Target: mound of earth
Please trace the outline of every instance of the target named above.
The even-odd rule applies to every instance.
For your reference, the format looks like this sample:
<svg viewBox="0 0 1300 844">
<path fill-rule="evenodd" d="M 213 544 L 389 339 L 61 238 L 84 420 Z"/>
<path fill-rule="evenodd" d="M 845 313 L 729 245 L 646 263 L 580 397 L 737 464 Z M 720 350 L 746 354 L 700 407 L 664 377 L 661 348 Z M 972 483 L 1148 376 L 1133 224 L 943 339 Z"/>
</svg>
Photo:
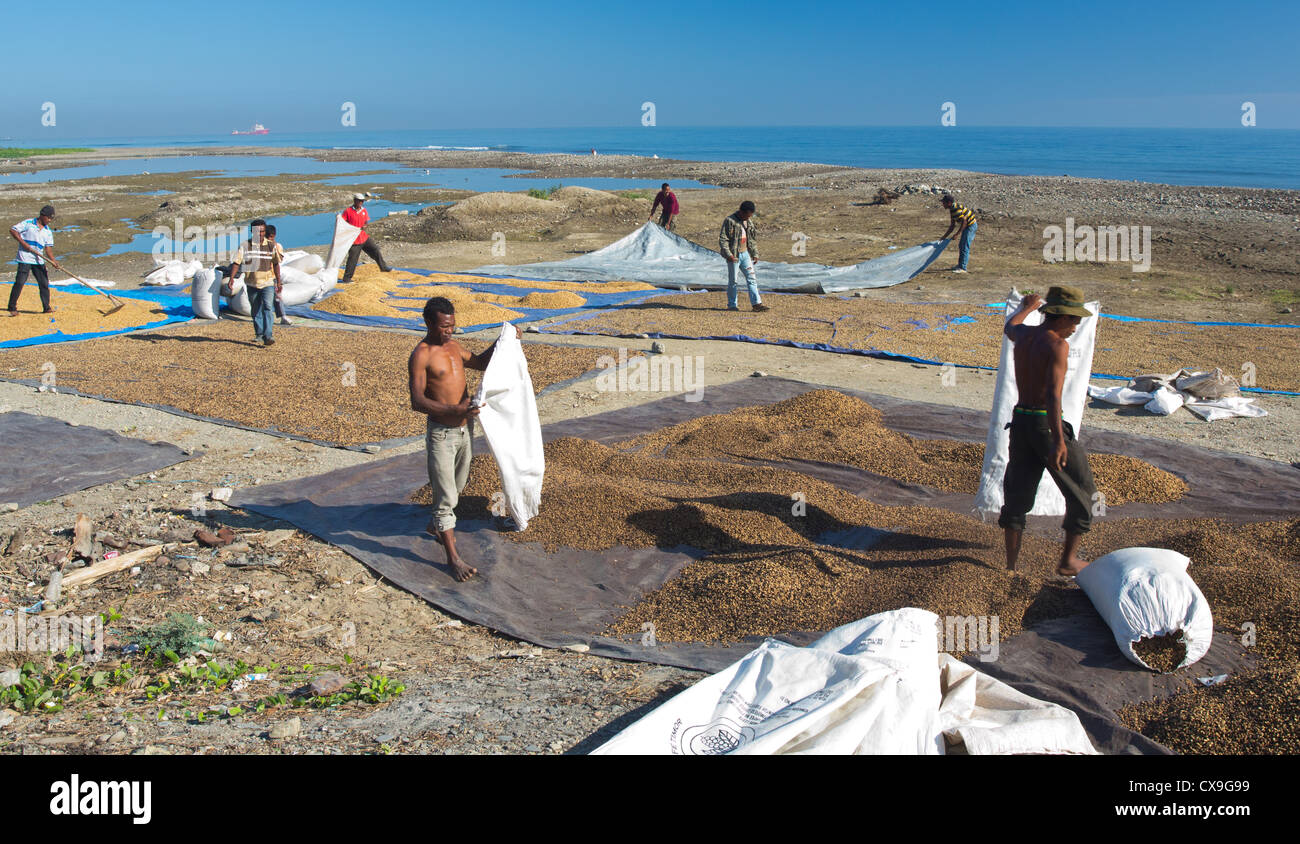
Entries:
<svg viewBox="0 0 1300 844">
<path fill-rule="evenodd" d="M 451 240 L 488 240 L 499 231 L 510 237 L 531 240 L 561 238 L 573 231 L 591 230 L 593 223 L 621 226 L 634 225 L 642 219 L 644 211 L 638 202 L 608 192 L 578 187 L 566 187 L 558 190 L 548 199 L 540 199 L 521 193 L 493 192 L 478 194 L 451 205 L 426 208 L 413 217 L 385 219 L 378 231 L 388 236 L 415 242 L 431 242 Z"/>
</svg>

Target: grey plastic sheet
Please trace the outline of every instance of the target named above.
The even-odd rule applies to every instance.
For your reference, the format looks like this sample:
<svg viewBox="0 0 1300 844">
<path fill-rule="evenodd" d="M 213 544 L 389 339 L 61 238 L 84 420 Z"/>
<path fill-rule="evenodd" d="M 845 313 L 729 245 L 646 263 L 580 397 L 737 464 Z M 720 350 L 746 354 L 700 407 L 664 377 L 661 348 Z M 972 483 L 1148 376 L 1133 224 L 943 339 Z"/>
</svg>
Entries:
<svg viewBox="0 0 1300 844">
<path fill-rule="evenodd" d="M 565 548 L 549 553 L 538 544 L 510 541 L 488 521 L 462 521 L 457 528 L 458 549 L 481 573 L 466 585 L 454 582 L 442 562 L 441 548 L 424 532 L 428 511 L 405 500 L 427 480 L 423 453 L 389 458 L 312 477 L 237 491 L 230 504 L 290 523 L 352 554 L 388 580 L 449 612 L 517 638 L 548 647 L 583 644 L 603 656 L 718 672 L 758 645 L 758 638 L 739 643 L 651 644 L 648 637 L 615 638 L 603 631 L 643 594 L 661 586 L 702 553 L 690 548 L 612 549 L 594 552 Z M 1162 748 L 1122 728 L 1113 718 L 1113 708 L 1185 687 L 1185 679 L 1164 686 L 1149 673 L 1121 657 L 1110 632 L 1080 593 L 1077 616 L 1048 620 L 1003 643 L 997 663 L 971 662 L 1027 693 L 1078 709 L 1095 744 L 1111 752 L 1161 752 Z M 1192 491 L 1181 503 L 1112 507 L 1111 516 L 1214 516 L 1252 520 L 1293 514 L 1300 503 L 1300 473 L 1286 466 L 1177 444 L 1109 432 L 1093 432 L 1086 446 L 1133 454 L 1185 477 Z M 781 400 L 818 387 L 778 378 L 749 378 L 707 389 L 698 403 L 678 397 L 544 426 L 544 439 L 573 436 L 607 443 L 701 416 Z M 988 416 L 984 413 L 847 390 L 881 408 L 887 426 L 916 437 L 984 440 Z M 797 461 L 779 464 L 823 479 L 882 504 L 936 506 L 969 513 L 974 496 L 938 492 L 834 464 Z M 1244 655 L 1216 637 L 1212 673 L 1236 672 L 1245 664 Z M 780 638 L 801 646 L 812 642 L 821 631 L 794 631 Z M 1030 530 L 1058 531 L 1058 518 L 1030 520 Z M 1122 691 L 1103 694 L 1096 689 L 1113 686 Z"/>
<path fill-rule="evenodd" d="M 0 413 L 0 443 L 4 443 L 4 455 L 0 462 L 0 504 L 15 503 L 22 507 L 95 486 L 141 475 L 185 461 L 194 456 L 171 444 L 123 437 L 111 431 L 87 426 L 74 426 L 57 419 L 14 411 Z"/>
<path fill-rule="evenodd" d="M 632 280 L 669 288 L 684 286 L 692 288 L 723 289 L 727 287 L 727 264 L 716 249 L 705 247 L 648 222 L 624 238 L 591 253 L 566 260 L 519 265 L 490 265 L 477 268 L 469 272 L 496 275 L 516 273 L 556 280 L 586 281 L 603 280 Z M 942 253 L 948 241 L 934 241 L 893 252 L 881 257 L 852 265 L 839 267 L 810 263 L 791 263 L 760 261 L 757 267 L 758 284 L 761 289 L 787 292 L 829 293 L 897 285 L 917 276 Z"/>
</svg>

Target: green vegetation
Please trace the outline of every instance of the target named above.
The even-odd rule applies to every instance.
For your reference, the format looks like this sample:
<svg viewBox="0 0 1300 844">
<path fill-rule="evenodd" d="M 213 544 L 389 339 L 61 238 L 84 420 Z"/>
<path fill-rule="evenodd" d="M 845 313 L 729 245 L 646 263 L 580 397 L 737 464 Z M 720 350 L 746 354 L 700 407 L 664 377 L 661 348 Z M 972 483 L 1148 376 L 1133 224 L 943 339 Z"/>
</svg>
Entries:
<svg viewBox="0 0 1300 844">
<path fill-rule="evenodd" d="M 545 189 L 532 188 L 527 191 L 529 197 L 547 200 L 551 199 L 552 195 L 559 191 L 564 185 L 557 183 Z"/>
<path fill-rule="evenodd" d="M 175 662 L 206 645 L 208 641 L 204 635 L 208 625 L 197 621 L 192 615 L 175 613 L 170 613 L 163 622 L 138 632 L 129 640 L 147 654 L 154 651 L 159 652 Z"/>
<path fill-rule="evenodd" d="M 0 159 L 6 159 L 32 157 L 45 155 L 68 154 L 72 153 L 93 152 L 92 148 L 32 148 L 0 147 Z"/>
<path fill-rule="evenodd" d="M 1275 305 L 1280 307 L 1300 304 L 1300 290 L 1277 289 L 1269 292 L 1270 301 Z"/>
<path fill-rule="evenodd" d="M 61 711 L 66 705 L 82 695 L 98 693 L 111 687 L 124 685 L 135 675 L 129 664 L 110 671 L 93 671 L 83 666 L 70 664 L 70 655 L 64 654 L 64 662 L 55 664 L 47 670 L 38 670 L 34 663 L 29 662 L 21 666 L 21 681 L 0 691 L 0 707 L 10 707 L 20 711 L 50 713 Z"/>
<path fill-rule="evenodd" d="M 631 199 L 652 199 L 656 195 L 656 191 L 644 190 L 627 190 L 616 192 L 618 196 Z"/>
</svg>

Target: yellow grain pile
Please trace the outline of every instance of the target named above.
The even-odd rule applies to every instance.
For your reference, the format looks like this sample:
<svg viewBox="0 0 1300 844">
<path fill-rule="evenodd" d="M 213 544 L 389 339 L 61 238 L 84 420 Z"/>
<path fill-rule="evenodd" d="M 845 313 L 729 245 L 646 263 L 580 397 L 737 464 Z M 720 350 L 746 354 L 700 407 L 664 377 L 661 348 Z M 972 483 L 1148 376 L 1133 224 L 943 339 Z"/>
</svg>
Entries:
<svg viewBox="0 0 1300 844">
<path fill-rule="evenodd" d="M 60 333 L 69 335 L 126 329 L 165 319 L 166 315 L 157 304 L 140 300 L 120 299 L 127 303 L 123 309 L 107 316 L 105 312 L 113 305 L 110 300 L 97 294 L 85 295 L 51 290 L 51 305 L 56 311 L 51 314 L 42 314 L 35 284 L 29 283 L 24 289 L 19 305 L 19 314 L 15 317 L 8 317 L 6 312 L 0 311 L 0 342 L 16 340 Z M 11 285 L 2 285 L 0 289 L 0 298 L 7 302 Z"/>
<path fill-rule="evenodd" d="M 520 307 L 535 309 L 559 309 L 580 307 L 586 304 L 586 299 L 575 293 L 564 291 L 550 291 L 546 292 L 532 292 L 519 299 L 517 303 Z"/>
</svg>

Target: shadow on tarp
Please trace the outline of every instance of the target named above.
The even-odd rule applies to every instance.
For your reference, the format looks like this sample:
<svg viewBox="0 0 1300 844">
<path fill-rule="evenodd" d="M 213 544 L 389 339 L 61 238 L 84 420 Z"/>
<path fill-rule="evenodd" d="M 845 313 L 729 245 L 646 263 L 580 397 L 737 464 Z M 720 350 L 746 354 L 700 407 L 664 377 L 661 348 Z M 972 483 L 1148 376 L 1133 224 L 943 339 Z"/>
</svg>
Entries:
<svg viewBox="0 0 1300 844">
<path fill-rule="evenodd" d="M 539 326 L 539 332 L 545 334 L 564 335 L 634 337 L 660 339 L 701 340 L 719 340 L 754 343 L 869 357 L 879 359 L 939 366 L 953 366 L 957 368 L 996 371 L 997 367 L 946 362 L 873 348 L 869 349 L 841 346 L 830 343 L 811 343 L 738 334 L 726 335 L 690 335 L 661 332 L 630 333 L 613 335 L 602 331 L 581 329 L 581 322 L 601 316 L 596 314 L 578 314 Z M 1241 387 L 1241 392 L 1258 394 L 1300 396 L 1300 392 Z M 934 330 L 946 330 L 951 325 L 974 321 L 956 316 L 933 327 L 926 325 L 918 326 Z M 1130 381 L 1130 376 L 1094 372 L 1089 377 L 1098 379 Z M 1124 321 L 1169 322 L 1162 320 L 1146 320 L 1128 317 L 1112 317 Z M 1185 323 L 1191 325 L 1248 325 L 1232 323 Z M 1249 326 L 1264 327 L 1297 328 L 1289 326 Z M 577 326 L 558 330 L 557 326 L 572 326 Z"/>
<path fill-rule="evenodd" d="M 422 315 L 423 304 L 429 296 L 400 296 L 401 289 L 436 285 L 440 282 L 404 282 L 396 285 L 385 299 L 404 304 L 392 304 L 398 310 L 410 312 L 411 317 L 399 317 L 334 313 L 317 307 L 328 300 L 328 295 L 319 303 L 289 306 L 285 309 L 287 314 L 361 326 L 406 328 L 418 331 L 426 330 Z M 600 293 L 571 290 L 587 299 L 583 305 L 569 308 L 540 309 L 508 306 L 522 315 L 507 321 L 513 323 L 522 323 L 582 313 L 596 314 L 667 294 L 663 289 L 653 289 L 610 293 Z M 551 293 L 557 290 L 516 284 L 458 281 L 447 285 L 462 287 L 478 292 L 514 296 L 522 296 L 532 293 Z M 464 276 L 468 278 L 485 278 L 478 274 L 445 273 L 433 270 L 393 268 L 397 271 L 423 276 L 439 275 Z M 457 326 L 465 332 L 472 332 L 498 326 L 506 319 L 492 322 Z M 507 280 L 520 281 L 548 281 L 511 276 Z M 600 286 L 599 282 L 591 282 L 593 288 Z"/>
<path fill-rule="evenodd" d="M 95 486 L 141 475 L 200 456 L 201 452 L 188 454 L 174 445 L 125 437 L 104 429 L 70 424 L 53 418 L 12 411 L 0 414 L 0 440 L 5 446 L 4 458 L 0 462 L 0 503 L 14 502 L 23 507 Z"/>
<path fill-rule="evenodd" d="M 424 455 L 416 452 L 284 483 L 237 490 L 230 504 L 291 524 L 347 551 L 384 578 L 448 612 L 517 638 L 552 648 L 582 643 L 597 655 L 716 672 L 740 658 L 759 643 L 757 636 L 740 643 L 658 643 L 604 635 L 610 625 L 644 594 L 662 586 L 702 553 L 691 548 L 616 548 L 595 552 L 564 548 L 549 553 L 537 543 L 514 542 L 486 521 L 462 521 L 457 527 L 458 549 L 481 572 L 473 582 L 456 584 L 443 564 L 440 547 L 424 532 L 429 510 L 406 501 L 428 479 Z M 1105 623 L 1093 612 L 1054 622 L 1049 616 L 1030 631 L 1003 642 L 998 663 L 971 662 L 982 670 L 999 665 L 999 677 L 1025 692 L 1078 710 L 1094 743 L 1108 752 L 1163 752 L 1161 747 L 1121 727 L 1110 713 L 1123 704 L 1186 688 L 1186 673 L 1234 673 L 1246 663 L 1234 639 L 1217 637 L 1210 658 L 1170 678 L 1157 677 L 1122 658 Z M 1300 476 L 1288 467 L 1242 457 L 1128 435 L 1098 432 L 1084 442 L 1090 448 L 1131 452 L 1142 444 L 1141 457 L 1189 480 L 1191 500 L 1200 504 L 1126 505 L 1109 509 L 1112 515 L 1186 517 L 1213 498 L 1220 517 L 1250 520 L 1293 513 L 1300 504 Z M 700 402 L 685 402 L 680 396 L 544 426 L 544 439 L 572 436 L 609 443 L 706 415 L 791 398 L 819 386 L 776 378 L 748 378 L 707 389 Z M 835 464 L 791 461 L 774 464 L 817 477 L 881 504 L 937 506 L 969 514 L 974 496 L 939 492 Z M 986 413 L 845 390 L 879 407 L 889 428 L 920 437 L 983 441 L 989 420 Z M 1059 530 L 1057 517 L 1030 517 L 1030 529 L 1055 535 Z M 1021 642 L 1029 633 L 1060 646 L 1047 656 Z M 797 645 L 809 645 L 821 631 L 797 631 L 778 637 Z M 845 537 L 844 545 L 861 545 L 862 537 Z"/>
<path fill-rule="evenodd" d="M 156 290 L 109 290 L 118 299 L 131 299 L 151 302 L 161 306 L 166 318 L 134 326 L 99 332 L 90 332 L 68 335 L 60 331 L 38 336 L 0 342 L 0 348 L 14 348 L 86 340 L 160 327 L 175 323 L 190 321 L 195 318 L 190 297 L 177 295 L 175 290 L 162 291 Z M 58 291 L 103 298 L 85 285 L 74 284 L 58 287 Z"/>
</svg>

